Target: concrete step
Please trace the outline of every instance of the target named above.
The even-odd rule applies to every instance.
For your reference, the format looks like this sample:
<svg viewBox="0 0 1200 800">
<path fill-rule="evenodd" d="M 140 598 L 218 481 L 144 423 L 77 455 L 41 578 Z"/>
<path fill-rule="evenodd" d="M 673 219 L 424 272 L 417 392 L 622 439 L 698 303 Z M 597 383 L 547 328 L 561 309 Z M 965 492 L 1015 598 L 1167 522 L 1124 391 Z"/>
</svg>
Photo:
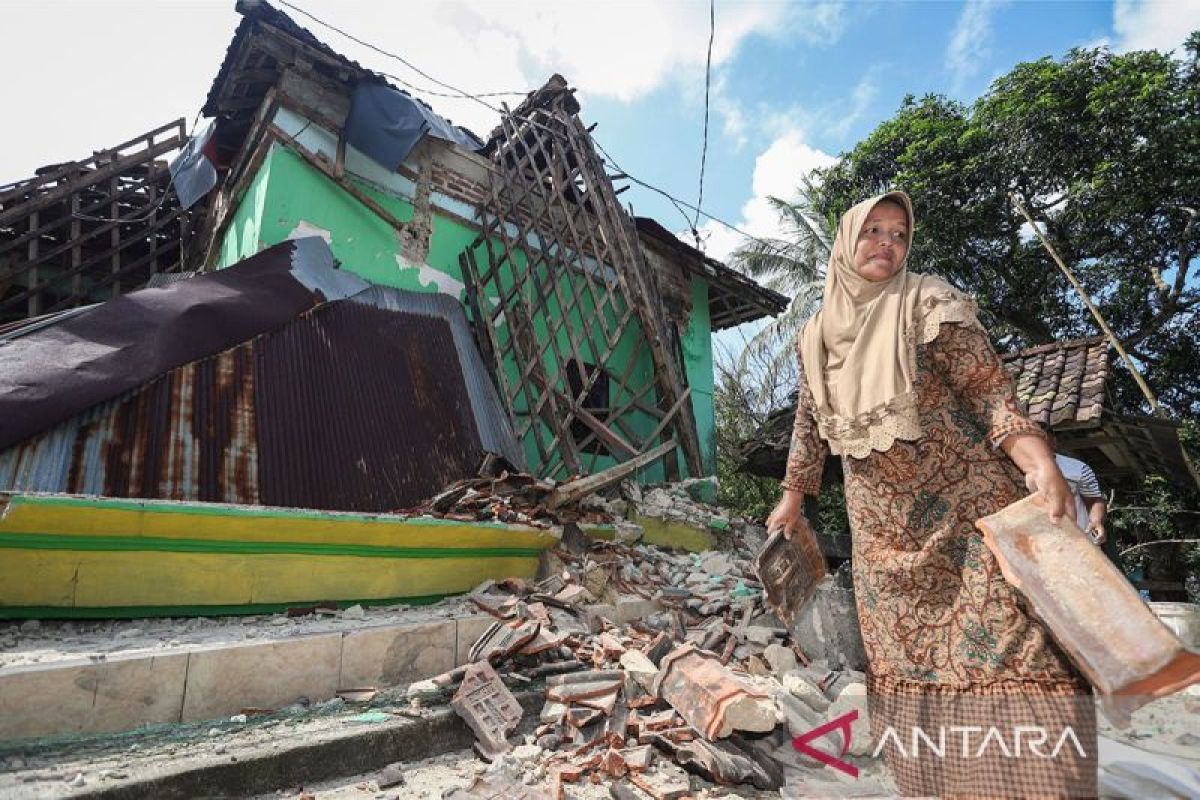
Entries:
<svg viewBox="0 0 1200 800">
<path fill-rule="evenodd" d="M 421 622 L 388 624 L 353 629 L 232 643 L 184 646 L 131 655 L 96 656 L 0 669 L 0 741 L 40 737 L 126 731 L 152 724 L 193 722 L 232 716 L 248 708 L 278 709 L 304 697 L 314 704 L 333 698 L 340 689 L 371 687 L 383 689 L 427 679 L 465 663 L 470 647 L 494 620 L 487 615 L 472 614 Z M 608 612 L 625 622 L 658 610 L 657 603 L 629 599 Z"/>
</svg>

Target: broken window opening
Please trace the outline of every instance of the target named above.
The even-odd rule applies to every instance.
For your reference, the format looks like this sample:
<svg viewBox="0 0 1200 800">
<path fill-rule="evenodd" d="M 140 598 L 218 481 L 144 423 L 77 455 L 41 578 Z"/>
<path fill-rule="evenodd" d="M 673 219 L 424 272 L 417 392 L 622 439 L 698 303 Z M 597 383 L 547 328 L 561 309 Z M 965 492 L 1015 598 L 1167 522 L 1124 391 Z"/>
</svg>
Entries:
<svg viewBox="0 0 1200 800">
<path fill-rule="evenodd" d="M 566 363 L 566 376 L 572 398 L 579 403 L 581 408 L 589 413 L 602 423 L 607 423 L 611 411 L 610 402 L 610 376 L 608 372 L 597 365 L 572 359 Z M 596 455 L 607 456 L 611 454 L 608 448 L 587 424 L 578 419 L 572 419 L 570 427 L 572 439 L 582 452 Z M 596 376 L 586 395 L 581 398 L 585 385 Z"/>
</svg>

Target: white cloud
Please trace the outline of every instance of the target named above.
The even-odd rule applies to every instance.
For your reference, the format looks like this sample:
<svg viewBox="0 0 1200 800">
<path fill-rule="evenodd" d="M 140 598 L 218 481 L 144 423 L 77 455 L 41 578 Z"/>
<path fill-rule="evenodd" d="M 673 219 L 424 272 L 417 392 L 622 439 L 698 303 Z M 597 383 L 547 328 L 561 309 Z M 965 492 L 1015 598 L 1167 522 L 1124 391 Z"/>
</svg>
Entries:
<svg viewBox="0 0 1200 800">
<path fill-rule="evenodd" d="M 755 161 L 752 186 L 753 196 L 743 205 L 737 227 L 756 237 L 777 238 L 782 235 L 777 216 L 767 200 L 768 196 L 795 199 L 802 178 L 816 168 L 831 166 L 837 158 L 807 144 L 802 130 L 794 128 L 781 133 Z M 745 242 L 745 237 L 716 222 L 710 220 L 701 226 L 701 234 L 706 237 L 706 253 L 717 260 L 727 261 L 730 254 Z"/>
<path fill-rule="evenodd" d="M 5 53 L 11 63 L 39 63 L 37 81 L 8 81 L 1 96 L 4 108 L 24 110 L 25 123 L 7 131 L 6 146 L 0 158 L 0 183 L 24 177 L 42 164 L 73 159 L 130 138 L 177 116 L 193 117 L 203 101 L 241 17 L 233 11 L 233 2 L 207 3 L 127 0 L 115 16 L 110 7 L 95 3 L 23 2 L 5 18 Z M 588 3 L 530 0 L 518 3 L 465 0 L 411 0 L 405 3 L 348 3 L 337 0 L 299 0 L 296 4 L 334 25 L 401 57 L 446 83 L 473 93 L 534 89 L 557 71 L 578 87 L 581 100 L 599 96 L 629 103 L 671 84 L 687 92 L 702 84 L 709 29 L 707 6 L 687 0 L 667 0 L 651 3 Z M 713 69 L 730 64 L 751 37 L 798 37 L 813 44 L 834 41 L 845 25 L 840 3 L 790 4 L 767 0 L 751 0 L 717 4 Z M 351 41 L 287 7 L 283 10 L 335 50 L 371 69 L 394 74 L 423 89 L 447 91 L 395 60 Z M 424 96 L 439 113 L 486 136 L 498 122 L 496 112 L 472 100 Z M 128 19 L 137 19 L 140 29 L 168 32 L 136 47 L 113 48 L 106 56 L 106 74 L 125 77 L 109 81 L 96 76 L 91 42 L 128 39 Z M 747 127 L 730 105 L 718 111 L 735 142 Z M 54 32 L 55 58 L 45 58 L 46 30 Z M 520 102 L 517 98 L 487 98 L 490 105 Z"/>
<path fill-rule="evenodd" d="M 992 14 L 997 4 L 994 0 L 968 0 L 963 9 L 951 34 L 945 56 L 945 67 L 952 77 L 953 86 L 957 92 L 966 80 L 977 73 L 990 52 L 991 28 Z"/>
<path fill-rule="evenodd" d="M 858 82 L 851 93 L 850 105 L 829 128 L 830 133 L 839 138 L 845 138 L 856 123 L 863 118 L 877 98 L 879 93 L 879 87 L 876 80 L 878 68 L 873 66 Z"/>
<path fill-rule="evenodd" d="M 739 151 L 749 142 L 749 120 L 741 102 L 731 92 L 728 87 L 727 73 L 722 71 L 717 73 L 713 81 L 711 102 L 713 114 L 722 121 L 722 133 L 732 143 L 734 151 Z"/>
<path fill-rule="evenodd" d="M 724 36 L 732 35 L 743 41 L 753 35 L 803 42 L 814 47 L 828 46 L 838 42 L 846 27 L 845 4 L 840 2 L 812 2 L 800 4 L 770 4 L 768 14 L 757 13 L 761 22 L 748 29 L 746 20 L 733 27 L 733 34 L 726 34 L 726 8 L 733 8 L 741 13 L 754 9 L 753 5 L 734 6 L 718 5 L 714 46 L 714 65 L 711 88 L 711 111 L 720 124 L 722 134 L 737 152 L 750 142 L 750 119 L 761 119 L 763 112 L 771 113 L 770 109 L 759 107 L 757 113 L 750 110 L 730 85 L 730 66 L 734 57 L 731 49 L 727 58 L 718 61 L 718 49 Z M 702 103 L 703 91 L 702 59 L 693 59 L 697 51 L 683 42 L 679 62 L 683 69 L 673 71 L 674 78 L 686 100 L 691 103 Z M 658 46 L 679 47 L 681 42 L 673 35 L 668 43 L 659 42 Z M 695 13 L 695 6 L 687 5 L 688 13 Z"/>
<path fill-rule="evenodd" d="M 1118 52 L 1153 49 L 1168 52 L 1182 45 L 1189 33 L 1200 27 L 1200 4 L 1194 0 L 1116 0 L 1113 9 L 1113 26 L 1117 39 L 1115 48 Z"/>
</svg>

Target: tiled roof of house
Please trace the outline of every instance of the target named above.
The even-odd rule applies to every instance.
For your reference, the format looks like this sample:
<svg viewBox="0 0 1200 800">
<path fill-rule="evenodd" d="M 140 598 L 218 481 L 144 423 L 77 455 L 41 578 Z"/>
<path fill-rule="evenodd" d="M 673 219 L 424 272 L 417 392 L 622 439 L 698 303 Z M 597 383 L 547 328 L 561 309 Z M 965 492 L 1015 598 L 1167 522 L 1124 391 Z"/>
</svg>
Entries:
<svg viewBox="0 0 1200 800">
<path fill-rule="evenodd" d="M 1002 357 L 1005 368 L 1014 379 L 1018 396 L 1035 422 L 1051 427 L 1073 422 L 1086 422 L 1099 419 L 1103 410 L 1105 384 L 1109 375 L 1108 341 L 1101 336 L 1053 343 L 1019 351 Z"/>
</svg>

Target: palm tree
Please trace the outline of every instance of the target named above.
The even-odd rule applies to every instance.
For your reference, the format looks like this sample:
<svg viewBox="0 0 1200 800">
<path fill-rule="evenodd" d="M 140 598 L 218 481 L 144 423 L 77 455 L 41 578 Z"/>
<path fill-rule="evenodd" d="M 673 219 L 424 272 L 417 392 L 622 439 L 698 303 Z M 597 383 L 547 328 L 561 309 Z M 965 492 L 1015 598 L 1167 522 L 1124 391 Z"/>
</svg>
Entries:
<svg viewBox="0 0 1200 800">
<path fill-rule="evenodd" d="M 752 361 L 763 363 L 776 375 L 788 372 L 794 363 L 794 341 L 802 325 L 816 310 L 823 290 L 824 274 L 836 228 L 836 220 L 822 218 L 815 209 L 819 187 L 810 174 L 801 178 L 797 201 L 789 201 L 769 195 L 767 201 L 778 215 L 782 230 L 780 238 L 750 240 L 730 256 L 730 265 L 768 287 L 794 299 L 786 311 L 761 329 L 746 345 L 740 357 L 742 364 Z M 766 384 L 778 384 L 778 380 L 767 380 Z"/>
</svg>

